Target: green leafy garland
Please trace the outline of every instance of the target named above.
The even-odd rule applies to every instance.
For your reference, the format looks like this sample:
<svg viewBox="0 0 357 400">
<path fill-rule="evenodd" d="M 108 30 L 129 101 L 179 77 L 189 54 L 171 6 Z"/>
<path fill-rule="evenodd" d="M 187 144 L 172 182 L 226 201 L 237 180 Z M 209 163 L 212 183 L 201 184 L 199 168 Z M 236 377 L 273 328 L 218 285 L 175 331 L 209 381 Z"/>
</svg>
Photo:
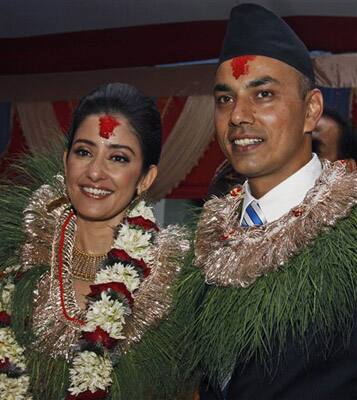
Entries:
<svg viewBox="0 0 357 400">
<path fill-rule="evenodd" d="M 346 344 L 352 329 L 353 319 L 357 303 L 357 209 L 355 206 L 348 218 L 342 220 L 325 234 L 319 236 L 312 245 L 304 248 L 277 272 L 260 278 L 248 288 L 221 288 L 214 285 L 206 285 L 201 271 L 194 267 L 188 267 L 181 281 L 176 306 L 176 319 L 187 320 L 189 325 L 182 350 L 182 354 L 187 354 L 187 378 L 197 369 L 203 369 L 213 385 L 219 385 L 227 379 L 237 359 L 243 363 L 255 359 L 269 370 L 271 354 L 283 356 L 285 345 L 289 335 L 306 349 L 307 334 L 313 330 L 315 340 L 324 345 L 327 354 L 330 340 L 337 331 Z"/>
<path fill-rule="evenodd" d="M 119 357 L 118 363 L 114 366 L 113 381 L 111 388 L 110 399 L 121 400 L 132 398 L 139 399 L 153 398 L 158 399 L 174 398 L 176 389 L 178 356 L 177 352 L 179 335 L 178 326 L 173 320 L 168 319 L 152 329 L 148 329 L 141 341 L 130 348 L 128 352 Z M 26 157 L 14 164 L 10 173 L 11 179 L 5 178 L 1 181 L 0 204 L 0 214 L 2 218 L 0 234 L 0 272 L 5 271 L 6 268 L 20 263 L 21 257 L 19 250 L 25 239 L 22 227 L 23 212 L 33 191 L 43 184 L 54 184 L 53 176 L 62 171 L 61 155 L 63 148 L 54 150 L 50 157 L 45 154 Z M 20 345 L 24 346 L 27 365 L 27 371 L 30 376 L 30 388 L 34 400 L 62 400 L 65 396 L 69 381 L 69 371 L 68 362 L 63 358 L 52 358 L 32 348 L 33 334 L 31 327 L 31 320 L 34 291 L 39 280 L 50 267 L 46 265 L 36 265 L 22 275 L 20 280 L 14 274 L 15 288 L 13 299 L 13 307 L 14 311 L 11 326 Z M 0 280 L 0 292 L 2 283 Z"/>
</svg>

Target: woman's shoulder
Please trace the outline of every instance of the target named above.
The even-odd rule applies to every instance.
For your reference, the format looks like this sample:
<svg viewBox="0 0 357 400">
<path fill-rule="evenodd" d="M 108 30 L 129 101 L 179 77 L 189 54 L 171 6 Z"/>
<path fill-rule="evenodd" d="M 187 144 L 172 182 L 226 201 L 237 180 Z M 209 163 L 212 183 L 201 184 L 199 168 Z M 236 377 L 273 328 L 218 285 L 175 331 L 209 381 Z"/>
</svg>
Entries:
<svg viewBox="0 0 357 400">
<path fill-rule="evenodd" d="M 0 238 L 1 242 L 0 251 L 0 263 L 2 266 L 21 262 L 22 256 L 22 252 L 19 250 L 29 238 L 29 233 L 33 230 L 32 234 L 36 235 L 40 238 L 49 231 L 50 224 L 48 224 L 50 214 L 47 209 L 48 204 L 62 196 L 63 190 L 63 179 L 60 175 L 56 175 L 61 169 L 61 164 L 59 154 L 64 151 L 54 148 L 51 154 L 34 154 L 28 155 L 19 160 L 14 161 L 4 175 L 0 176 L 0 215 L 2 216 L 0 226 Z M 36 239 L 34 244 L 39 240 Z"/>
<path fill-rule="evenodd" d="M 28 203 L 24 209 L 23 214 L 23 222 L 22 226 L 24 237 L 24 241 L 21 252 L 21 256 L 23 263 L 25 269 L 31 268 L 32 265 L 48 265 L 51 253 L 50 249 L 52 244 L 54 231 L 59 220 L 65 208 L 68 207 L 68 200 L 65 195 L 64 180 L 61 175 L 56 175 L 51 184 L 43 184 L 36 190 L 32 194 L 29 198 Z"/>
</svg>

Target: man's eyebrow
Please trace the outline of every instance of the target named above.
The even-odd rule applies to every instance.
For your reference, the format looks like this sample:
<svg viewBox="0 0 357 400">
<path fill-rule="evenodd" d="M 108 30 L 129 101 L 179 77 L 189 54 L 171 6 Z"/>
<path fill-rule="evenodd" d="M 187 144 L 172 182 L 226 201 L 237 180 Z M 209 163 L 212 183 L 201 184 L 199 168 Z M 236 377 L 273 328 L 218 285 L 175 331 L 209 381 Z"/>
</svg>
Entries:
<svg viewBox="0 0 357 400">
<path fill-rule="evenodd" d="M 270 83 L 280 84 L 280 81 L 276 79 L 269 76 L 266 76 L 261 78 L 255 79 L 251 81 L 246 84 L 246 88 L 254 88 Z"/>
<path fill-rule="evenodd" d="M 229 85 L 225 84 L 224 84 L 219 83 L 214 86 L 214 90 L 212 91 L 217 92 L 228 92 L 232 91 L 232 89 Z"/>
</svg>

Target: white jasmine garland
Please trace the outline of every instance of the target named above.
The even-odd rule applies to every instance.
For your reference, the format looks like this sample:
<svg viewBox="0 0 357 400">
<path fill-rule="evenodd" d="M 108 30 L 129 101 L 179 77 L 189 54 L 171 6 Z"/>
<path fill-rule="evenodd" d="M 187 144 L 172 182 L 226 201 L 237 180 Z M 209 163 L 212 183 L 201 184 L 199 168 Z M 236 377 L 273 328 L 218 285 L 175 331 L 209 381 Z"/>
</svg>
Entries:
<svg viewBox="0 0 357 400">
<path fill-rule="evenodd" d="M 11 312 L 12 296 L 14 292 L 15 286 L 13 283 L 8 282 L 3 286 L 0 298 L 0 311 L 5 311 L 9 314 L 11 314 Z"/>
<path fill-rule="evenodd" d="M 99 271 L 96 276 L 95 281 L 96 284 L 102 283 L 115 282 L 120 282 L 124 284 L 131 293 L 135 291 L 139 287 L 140 283 L 140 277 L 138 273 L 134 267 L 118 262 Z"/>
<path fill-rule="evenodd" d="M 16 378 L 11 378 L 4 374 L 0 374 L 0 398 L 4 400 L 30 400 L 33 398 L 27 394 L 28 389 L 29 385 L 29 377 L 24 375 Z"/>
<path fill-rule="evenodd" d="M 150 248 L 152 236 L 151 232 L 144 232 L 143 230 L 133 227 L 128 224 L 123 224 L 119 232 L 117 237 L 114 242 L 114 247 L 122 249 L 127 252 L 130 257 L 138 259 L 143 259 L 147 263 L 152 260 L 152 252 Z"/>
<path fill-rule="evenodd" d="M 93 352 L 88 351 L 84 351 L 75 356 L 73 362 L 73 366 L 70 370 L 71 385 L 68 390 L 72 395 L 77 395 L 88 390 L 93 393 L 99 390 L 105 390 L 111 383 L 112 364 L 108 358 L 104 356 L 100 356 Z"/>
<path fill-rule="evenodd" d="M 105 292 L 101 292 L 101 299 L 90 304 L 86 317 L 86 324 L 83 328 L 84 331 L 92 332 L 95 331 L 98 326 L 109 334 L 113 339 L 121 339 L 125 338 L 122 334 L 123 326 L 125 321 L 124 317 L 130 314 L 131 311 L 129 307 L 125 306 L 122 301 L 111 299 Z"/>
<path fill-rule="evenodd" d="M 15 264 L 17 265 L 8 266 L 10 267 L 5 268 L 4 273 L 5 274 L 7 275 L 18 271 L 21 269 L 21 265 L 19 264 Z"/>
<path fill-rule="evenodd" d="M 111 383 L 112 364 L 107 353 L 103 357 L 91 351 L 84 351 L 78 353 L 74 358 L 69 372 L 70 376 L 70 386 L 68 390 L 72 395 L 78 395 L 88 390 L 93 393 L 99 390 L 106 390 Z M 131 306 L 120 299 L 112 299 L 105 290 L 100 295 L 99 299 L 88 304 L 83 331 L 94 332 L 98 326 L 105 331 L 113 339 L 124 339 L 123 330 L 126 316 L 131 314 Z M 152 241 L 154 233 L 145 231 L 124 221 L 115 237 L 113 247 L 124 251 L 131 257 L 138 260 L 142 259 L 148 264 L 152 259 Z M 95 284 L 118 282 L 123 283 L 128 291 L 132 293 L 139 287 L 142 277 L 134 266 L 117 262 L 112 265 L 106 265 L 97 272 L 95 279 Z M 132 218 L 140 216 L 155 223 L 155 219 L 151 209 L 145 206 L 145 202 L 141 200 L 127 216 Z"/>
<path fill-rule="evenodd" d="M 146 205 L 145 201 L 140 201 L 134 208 L 134 209 L 129 212 L 128 217 L 130 217 L 132 218 L 140 216 L 153 222 L 155 222 L 155 218 L 151 207 L 146 206 Z"/>
<path fill-rule="evenodd" d="M 87 350 L 76 353 L 69 371 L 70 377 L 70 384 L 68 391 L 75 396 L 88 390 L 93 393 L 99 390 L 107 390 L 112 382 L 111 375 L 113 367 L 108 355 L 101 356 Z M 24 349 L 16 342 L 15 335 L 9 327 L 0 328 L 0 362 L 8 359 L 10 363 L 23 372 L 19 377 L 11 378 L 5 373 L 0 373 L 0 398 L 6 400 L 32 400 L 32 397 L 28 394 L 30 377 L 24 374 L 26 366 L 25 364 Z M 123 327 L 125 323 L 125 317 L 131 313 L 131 307 L 120 299 L 113 300 L 104 290 L 100 296 L 100 300 L 89 303 L 86 314 L 86 321 L 83 331 L 94 332 L 98 326 L 105 331 L 114 339 L 124 339 L 123 332 Z M 152 259 L 152 244 L 153 232 L 147 232 L 126 222 L 121 226 L 117 236 L 114 241 L 114 248 L 124 250 L 130 257 L 143 260 L 148 264 Z M 124 284 L 128 291 L 133 292 L 139 287 L 142 278 L 138 273 L 135 267 L 118 262 L 113 265 L 108 265 L 98 271 L 95 280 L 95 284 L 115 282 L 120 282 Z M 13 294 L 15 287 L 9 276 L 9 280 L 1 287 L 0 300 L 0 311 L 6 311 L 10 316 Z M 151 209 L 145 205 L 145 201 L 141 201 L 136 206 L 127 216 L 132 218 L 140 216 L 155 223 L 155 218 Z M 22 268 L 19 264 L 5 269 L 4 274 L 11 275 L 15 273 Z"/>
<path fill-rule="evenodd" d="M 22 370 L 25 370 L 26 366 L 25 364 L 24 349 L 18 344 L 12 331 L 9 327 L 5 327 L 0 329 L 0 361 L 4 361 L 6 357 L 9 359 L 10 363 L 14 365 Z"/>
</svg>

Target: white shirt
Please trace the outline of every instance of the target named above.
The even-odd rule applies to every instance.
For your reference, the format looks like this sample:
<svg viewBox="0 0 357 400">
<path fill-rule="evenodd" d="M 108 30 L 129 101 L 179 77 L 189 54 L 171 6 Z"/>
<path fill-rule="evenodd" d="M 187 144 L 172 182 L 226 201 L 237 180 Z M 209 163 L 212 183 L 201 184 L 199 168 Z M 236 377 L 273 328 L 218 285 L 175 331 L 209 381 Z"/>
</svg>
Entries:
<svg viewBox="0 0 357 400">
<path fill-rule="evenodd" d="M 321 174 L 322 170 L 321 162 L 314 152 L 312 159 L 304 166 L 292 175 L 272 189 L 259 199 L 255 199 L 250 190 L 248 180 L 243 185 L 245 192 L 240 223 L 242 221 L 246 208 L 253 200 L 257 201 L 268 223 L 278 219 L 302 202 L 308 192 L 314 185 Z"/>
</svg>

